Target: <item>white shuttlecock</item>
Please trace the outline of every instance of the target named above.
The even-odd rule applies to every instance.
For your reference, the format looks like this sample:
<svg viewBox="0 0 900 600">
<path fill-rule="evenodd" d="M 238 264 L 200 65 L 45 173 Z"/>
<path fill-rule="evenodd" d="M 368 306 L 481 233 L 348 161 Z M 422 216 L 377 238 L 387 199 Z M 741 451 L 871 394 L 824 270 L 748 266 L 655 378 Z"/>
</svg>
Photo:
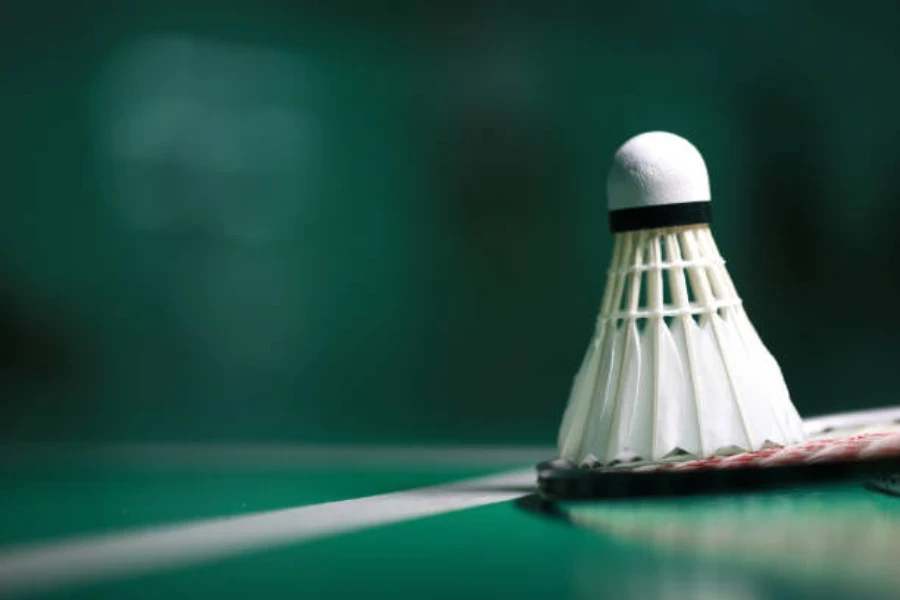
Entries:
<svg viewBox="0 0 900 600">
<path fill-rule="evenodd" d="M 558 439 L 560 458 L 577 463 L 634 459 L 656 460 L 682 453 L 698 457 L 759 449 L 769 444 L 786 445 L 804 438 L 801 419 L 792 403 L 780 369 L 749 320 L 709 228 L 711 212 L 709 181 L 703 157 L 689 141 L 670 133 L 652 132 L 633 137 L 618 150 L 607 183 L 610 225 L 616 242 L 595 333 L 573 385 Z"/>
</svg>

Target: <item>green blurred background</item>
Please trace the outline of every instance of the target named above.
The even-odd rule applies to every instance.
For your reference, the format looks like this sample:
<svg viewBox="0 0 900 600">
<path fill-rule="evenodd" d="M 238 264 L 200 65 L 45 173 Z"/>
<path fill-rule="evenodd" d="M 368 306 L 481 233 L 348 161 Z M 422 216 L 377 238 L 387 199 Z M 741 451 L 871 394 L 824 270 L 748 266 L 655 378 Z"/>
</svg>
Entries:
<svg viewBox="0 0 900 600">
<path fill-rule="evenodd" d="M 713 229 L 753 320 L 785 371 L 796 404 L 803 415 L 896 404 L 899 323 L 892 312 L 898 296 L 900 111 L 896 27 L 900 10 L 884 4 L 803 1 L 556 3 L 329 3 L 249 2 L 6 2 L 0 10 L 0 368 L 0 435 L 5 440 L 246 440 L 338 442 L 553 442 L 572 377 L 593 329 L 611 246 L 605 215 L 605 175 L 614 148 L 635 133 L 661 128 L 686 136 L 704 153 L 711 173 L 716 219 Z"/>
</svg>

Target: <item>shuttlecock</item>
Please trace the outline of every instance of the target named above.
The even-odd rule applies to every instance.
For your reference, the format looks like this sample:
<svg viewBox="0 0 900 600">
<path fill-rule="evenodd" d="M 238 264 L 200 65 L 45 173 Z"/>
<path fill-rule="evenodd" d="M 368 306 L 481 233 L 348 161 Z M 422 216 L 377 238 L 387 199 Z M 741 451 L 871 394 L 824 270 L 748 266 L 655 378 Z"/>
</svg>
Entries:
<svg viewBox="0 0 900 600">
<path fill-rule="evenodd" d="M 558 439 L 560 458 L 579 464 L 597 461 L 604 464 L 620 460 L 659 460 L 678 453 L 703 458 L 717 454 L 757 450 L 769 444 L 784 445 L 803 440 L 802 422 L 792 403 L 780 369 L 751 324 L 709 228 L 711 213 L 709 181 L 703 157 L 689 141 L 670 133 L 650 132 L 632 138 L 617 151 L 607 182 L 610 227 L 615 235 L 614 251 L 594 337 L 574 381 Z"/>
</svg>

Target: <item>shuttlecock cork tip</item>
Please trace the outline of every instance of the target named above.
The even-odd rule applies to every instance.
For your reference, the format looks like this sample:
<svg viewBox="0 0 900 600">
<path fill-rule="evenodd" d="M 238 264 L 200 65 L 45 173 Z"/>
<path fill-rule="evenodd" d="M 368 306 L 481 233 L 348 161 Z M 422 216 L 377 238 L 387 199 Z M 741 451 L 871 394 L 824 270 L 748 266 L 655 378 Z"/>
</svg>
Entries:
<svg viewBox="0 0 900 600">
<path fill-rule="evenodd" d="M 702 155 L 688 140 L 671 133 L 656 131 L 640 134 L 630 139 L 617 150 L 607 180 L 607 195 L 611 229 L 621 231 L 708 222 L 710 217 L 710 190 L 708 174 Z"/>
</svg>

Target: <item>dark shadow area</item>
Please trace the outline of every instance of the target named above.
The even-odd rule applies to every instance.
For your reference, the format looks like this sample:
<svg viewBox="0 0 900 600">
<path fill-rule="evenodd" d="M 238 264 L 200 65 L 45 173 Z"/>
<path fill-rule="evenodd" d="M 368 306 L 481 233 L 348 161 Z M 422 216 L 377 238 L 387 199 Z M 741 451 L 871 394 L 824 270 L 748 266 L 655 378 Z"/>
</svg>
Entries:
<svg viewBox="0 0 900 600">
<path fill-rule="evenodd" d="M 48 311 L 32 307 L 24 298 L 21 288 L 12 289 L 7 285 L 0 284 L 0 373 L 11 378 L 25 378 L 37 381 L 59 381 L 74 374 L 78 370 L 72 334 L 56 315 L 48 315 Z M 5 397 L 3 402 L 8 405 L 12 398 Z"/>
<path fill-rule="evenodd" d="M 547 499 L 539 493 L 534 493 L 521 497 L 515 501 L 514 505 L 519 509 L 532 514 L 568 521 L 567 517 L 558 504 Z"/>
<path fill-rule="evenodd" d="M 868 490 L 883 494 L 900 498 L 900 470 L 895 473 L 884 476 L 866 483 L 865 486 Z"/>
</svg>

